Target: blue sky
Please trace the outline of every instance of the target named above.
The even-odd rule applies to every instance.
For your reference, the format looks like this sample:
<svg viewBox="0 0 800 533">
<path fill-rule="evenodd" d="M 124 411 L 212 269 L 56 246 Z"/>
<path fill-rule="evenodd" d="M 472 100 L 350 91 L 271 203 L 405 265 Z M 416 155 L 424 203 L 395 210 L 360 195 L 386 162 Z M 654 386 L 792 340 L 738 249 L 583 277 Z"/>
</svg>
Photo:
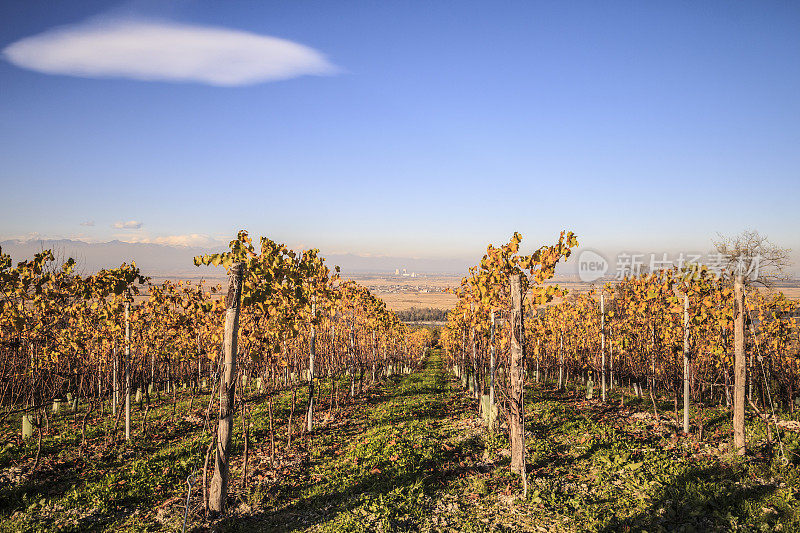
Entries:
<svg viewBox="0 0 800 533">
<path fill-rule="evenodd" d="M 0 7 L 0 49 L 7 50 L 0 62 L 0 181 L 0 239 L 30 236 L 200 244 L 229 239 L 240 227 L 298 247 L 316 246 L 331 253 L 388 254 L 395 256 L 479 258 L 488 242 L 504 242 L 516 229 L 530 245 L 550 242 L 561 228 L 577 232 L 582 245 L 603 250 L 706 250 L 715 234 L 756 228 L 784 246 L 800 250 L 800 4 L 792 2 L 208 2 L 55 2 L 6 0 Z M 153 80 L 46 73 L 10 60 L 13 44 L 64 26 L 75 35 L 106 25 L 143 24 L 182 28 L 213 27 L 283 39 L 308 51 L 308 62 L 288 78 L 221 85 L 200 81 Z"/>
</svg>

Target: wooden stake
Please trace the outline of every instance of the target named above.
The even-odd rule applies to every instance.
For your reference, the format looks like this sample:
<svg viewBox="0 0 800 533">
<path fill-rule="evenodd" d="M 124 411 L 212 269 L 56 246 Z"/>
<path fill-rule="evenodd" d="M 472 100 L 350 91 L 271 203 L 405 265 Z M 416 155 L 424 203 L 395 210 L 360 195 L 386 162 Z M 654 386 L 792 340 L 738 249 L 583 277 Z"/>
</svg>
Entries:
<svg viewBox="0 0 800 533">
<path fill-rule="evenodd" d="M 602 402 L 606 402 L 606 369 L 605 346 L 605 324 L 604 301 L 604 295 L 601 293 L 600 298 L 601 326 L 601 398 Z"/>
<path fill-rule="evenodd" d="M 490 340 L 491 344 L 490 351 L 490 378 L 489 397 L 490 409 L 496 404 L 495 395 L 495 313 L 493 309 L 491 312 L 491 336 Z"/>
<path fill-rule="evenodd" d="M 559 338 L 559 377 L 558 386 L 559 390 L 563 390 L 563 375 L 564 365 L 563 342 L 563 333 L 560 333 Z"/>
<path fill-rule="evenodd" d="M 223 346 L 223 365 L 219 391 L 220 406 L 219 411 L 219 419 L 214 472 L 211 483 L 209 499 L 209 507 L 212 514 L 218 514 L 224 512 L 227 498 L 230 459 L 229 455 L 233 420 L 235 397 L 237 340 L 242 283 L 244 264 L 238 261 L 232 265 L 229 275 L 228 292 L 226 298 L 226 309 Z"/>
<path fill-rule="evenodd" d="M 511 285 L 511 310 L 509 319 L 511 324 L 511 337 L 510 350 L 511 354 L 509 372 L 511 384 L 509 429 L 511 444 L 511 470 L 525 476 L 525 455 L 523 410 L 524 368 L 523 337 L 522 337 L 524 322 L 522 311 L 522 275 L 517 273 L 512 275 L 510 279 Z"/>
<path fill-rule="evenodd" d="M 313 430 L 313 419 L 314 397 L 315 392 L 314 388 L 315 358 L 315 339 L 316 341 L 315 327 L 313 322 L 315 315 L 315 303 L 312 303 L 312 317 L 310 337 L 309 368 L 309 400 L 307 414 L 307 431 L 310 432 Z"/>
<path fill-rule="evenodd" d="M 124 366 L 125 376 L 125 437 L 126 441 L 130 440 L 130 432 L 131 418 L 130 411 L 131 397 L 130 354 L 130 328 L 129 317 L 130 303 L 126 301 L 125 306 L 125 362 Z"/>
<path fill-rule="evenodd" d="M 690 427 L 689 423 L 690 417 L 690 400 L 689 396 L 690 392 L 689 371 L 689 305 L 688 296 L 684 296 L 684 328 L 683 351 L 684 374 L 683 375 L 683 431 L 688 435 Z"/>
<path fill-rule="evenodd" d="M 733 425 L 735 450 L 738 455 L 744 455 L 746 451 L 745 420 L 744 416 L 745 406 L 745 393 L 746 371 L 744 325 L 745 327 L 744 287 L 742 275 L 737 275 L 734 284 L 734 349 L 735 353 L 734 372 Z"/>
</svg>

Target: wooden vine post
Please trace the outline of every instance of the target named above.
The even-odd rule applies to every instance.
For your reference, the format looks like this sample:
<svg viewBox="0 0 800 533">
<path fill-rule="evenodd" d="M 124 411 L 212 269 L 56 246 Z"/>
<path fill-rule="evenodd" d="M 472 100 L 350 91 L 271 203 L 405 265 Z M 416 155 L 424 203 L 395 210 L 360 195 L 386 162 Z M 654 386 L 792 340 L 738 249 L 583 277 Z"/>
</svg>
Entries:
<svg viewBox="0 0 800 533">
<path fill-rule="evenodd" d="M 601 394 L 602 402 L 606 402 L 606 365 L 605 342 L 605 315 L 604 294 L 601 293 L 600 297 L 601 329 Z"/>
<path fill-rule="evenodd" d="M 130 324 L 129 320 L 130 308 L 130 302 L 125 302 L 125 358 L 124 366 L 125 378 L 125 439 L 130 441 L 130 433 L 131 413 L 130 409 L 131 405 L 131 386 L 130 363 Z"/>
<path fill-rule="evenodd" d="M 230 447 L 234 412 L 234 398 L 236 379 L 236 363 L 237 341 L 244 264 L 240 262 L 234 262 L 230 269 L 228 290 L 226 298 L 226 308 L 223 343 L 223 359 L 219 393 L 220 393 L 219 424 L 218 428 L 214 470 L 210 488 L 209 503 L 209 508 L 214 515 L 224 512 L 227 495 L 227 490 L 229 474 Z"/>
<path fill-rule="evenodd" d="M 509 318 L 511 327 L 510 348 L 510 363 L 509 374 L 511 382 L 510 411 L 509 429 L 511 442 L 511 470 L 525 477 L 525 455 L 523 405 L 524 371 L 524 359 L 522 334 L 524 325 L 522 311 L 523 296 L 522 289 L 522 274 L 514 273 L 510 275 L 511 297 L 511 309 Z"/>
<path fill-rule="evenodd" d="M 116 417 L 118 405 L 119 400 L 118 381 L 118 355 L 116 349 L 116 343 L 115 341 L 112 351 L 113 366 L 112 385 L 112 415 Z"/>
<path fill-rule="evenodd" d="M 742 455 L 746 453 L 745 419 L 744 415 L 745 405 L 746 364 L 745 353 L 745 309 L 743 276 L 740 274 L 735 277 L 734 286 L 734 350 L 735 354 L 734 369 L 734 405 L 733 420 L 734 446 L 737 454 Z"/>
<path fill-rule="evenodd" d="M 472 355 L 472 389 L 474 398 L 479 400 L 483 391 L 479 389 L 478 383 L 479 379 L 478 374 L 479 368 L 478 370 L 477 350 L 474 321 L 473 309 L 473 305 L 470 303 L 470 340 Z"/>
<path fill-rule="evenodd" d="M 490 373 L 489 396 L 490 409 L 493 408 L 496 402 L 495 397 L 495 323 L 495 312 L 493 309 L 491 312 L 490 347 Z"/>
<path fill-rule="evenodd" d="M 690 385 L 689 376 L 690 370 L 689 337 L 689 303 L 688 296 L 684 296 L 683 323 L 684 321 L 683 350 L 683 431 L 688 435 L 690 427 Z"/>
<path fill-rule="evenodd" d="M 315 326 L 313 321 L 315 317 L 316 307 L 315 303 L 312 303 L 312 315 L 310 335 L 309 358 L 309 397 L 307 415 L 306 430 L 310 433 L 313 429 L 313 420 L 314 398 L 315 392 L 314 385 L 315 363 L 315 340 L 316 342 Z"/>
<path fill-rule="evenodd" d="M 609 390 L 614 390 L 615 381 L 614 378 L 614 361 L 613 346 L 613 342 L 609 341 Z M 611 333 L 611 328 L 609 328 L 609 332 Z M 613 339 L 613 335 L 611 335 Z"/>
<path fill-rule="evenodd" d="M 559 333 L 559 370 L 558 389 L 561 390 L 564 388 L 563 377 L 564 364 L 563 341 L 563 333 Z"/>
<path fill-rule="evenodd" d="M 467 364 L 467 328 L 468 330 L 467 321 L 467 311 L 465 308 L 463 314 L 464 318 L 462 330 L 462 358 L 463 374 L 464 378 L 463 383 L 464 387 L 468 389 L 470 381 L 470 373 L 469 368 Z"/>
</svg>

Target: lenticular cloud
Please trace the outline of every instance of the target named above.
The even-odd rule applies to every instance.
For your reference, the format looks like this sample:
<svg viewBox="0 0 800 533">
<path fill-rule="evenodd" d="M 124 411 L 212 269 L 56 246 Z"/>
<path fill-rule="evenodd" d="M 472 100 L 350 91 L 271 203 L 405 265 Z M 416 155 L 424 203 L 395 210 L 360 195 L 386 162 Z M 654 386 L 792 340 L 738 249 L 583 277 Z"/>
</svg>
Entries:
<svg viewBox="0 0 800 533">
<path fill-rule="evenodd" d="M 284 39 L 224 28 L 157 22 L 126 21 L 99 25 L 93 23 L 52 30 L 16 41 L 3 50 L 4 56 L 15 65 L 39 72 L 84 77 L 111 77 L 144 80 L 187 81 L 222 86 L 246 85 L 291 78 L 303 75 L 322 75 L 335 73 L 336 68 L 314 49 Z"/>
</svg>

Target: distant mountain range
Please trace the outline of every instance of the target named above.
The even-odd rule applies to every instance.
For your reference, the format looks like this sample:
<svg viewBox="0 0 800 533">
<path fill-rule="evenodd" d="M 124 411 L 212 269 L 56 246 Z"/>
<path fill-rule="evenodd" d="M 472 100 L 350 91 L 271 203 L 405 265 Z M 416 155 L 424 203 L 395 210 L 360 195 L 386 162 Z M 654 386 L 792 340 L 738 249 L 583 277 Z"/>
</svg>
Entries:
<svg viewBox="0 0 800 533">
<path fill-rule="evenodd" d="M 105 268 L 116 268 L 122 263 L 135 261 L 143 274 L 152 277 L 166 277 L 188 279 L 208 279 L 225 277 L 223 268 L 206 267 L 200 268 L 194 266 L 192 257 L 203 254 L 220 252 L 228 248 L 225 244 L 207 247 L 141 243 L 130 243 L 114 240 L 108 242 L 94 243 L 68 239 L 32 240 L 8 240 L 0 242 L 3 253 L 9 253 L 15 262 L 32 258 L 35 253 L 48 249 L 52 250 L 57 260 L 64 261 L 70 256 L 77 261 L 79 272 L 86 274 Z M 394 256 L 376 256 L 353 254 L 326 254 L 324 248 L 321 253 L 329 267 L 340 266 L 344 274 L 381 273 L 393 274 L 397 268 L 409 272 L 466 275 L 468 267 L 477 263 L 480 258 L 479 253 L 470 258 L 418 258 Z M 565 280 L 577 280 L 577 261 L 572 258 L 567 263 L 559 266 L 556 277 Z M 608 281 L 613 278 L 615 268 L 613 264 L 603 280 Z M 611 253 L 606 257 L 614 257 Z"/>
<path fill-rule="evenodd" d="M 123 242 L 118 240 L 100 243 L 89 243 L 70 239 L 48 240 L 33 240 L 8 240 L 0 242 L 3 253 L 10 254 L 14 262 L 31 258 L 40 251 L 51 249 L 59 262 L 71 257 L 77 261 L 79 272 L 88 273 L 105 268 L 117 267 L 123 262 L 130 263 L 134 260 L 144 275 L 155 277 L 210 278 L 224 276 L 224 270 L 206 267 L 200 268 L 193 266 L 193 256 L 223 251 L 226 246 L 211 248 Z M 338 264 L 344 273 L 377 272 L 393 272 L 398 268 L 421 273 L 465 273 L 470 264 L 468 260 L 460 258 L 444 259 L 433 259 L 379 256 L 365 256 L 354 254 L 326 254 L 323 249 L 321 253 L 330 267 Z"/>
</svg>

